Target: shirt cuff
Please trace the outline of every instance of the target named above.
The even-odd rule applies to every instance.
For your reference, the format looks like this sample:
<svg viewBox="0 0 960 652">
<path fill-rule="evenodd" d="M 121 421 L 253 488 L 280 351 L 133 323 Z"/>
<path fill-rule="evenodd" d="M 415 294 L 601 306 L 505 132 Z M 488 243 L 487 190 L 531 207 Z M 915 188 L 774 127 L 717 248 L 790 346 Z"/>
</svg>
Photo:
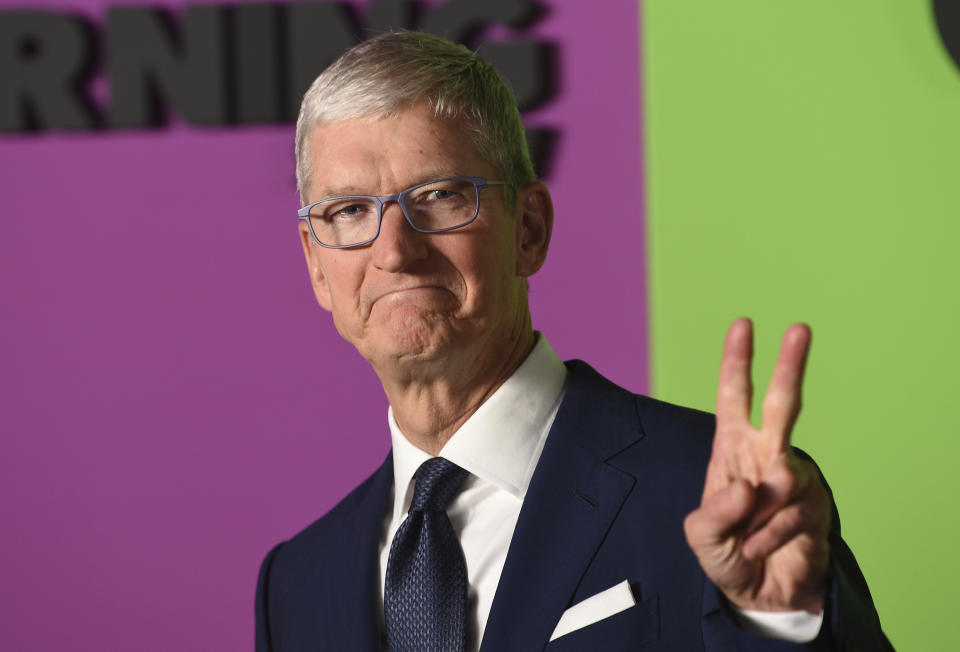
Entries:
<svg viewBox="0 0 960 652">
<path fill-rule="evenodd" d="M 796 643 L 805 643 L 813 641 L 819 633 L 824 619 L 824 613 L 822 608 L 818 614 L 812 614 L 806 611 L 771 612 L 741 609 L 731 604 L 731 612 L 736 623 L 739 627 L 748 633 L 765 637 L 784 640 Z"/>
</svg>

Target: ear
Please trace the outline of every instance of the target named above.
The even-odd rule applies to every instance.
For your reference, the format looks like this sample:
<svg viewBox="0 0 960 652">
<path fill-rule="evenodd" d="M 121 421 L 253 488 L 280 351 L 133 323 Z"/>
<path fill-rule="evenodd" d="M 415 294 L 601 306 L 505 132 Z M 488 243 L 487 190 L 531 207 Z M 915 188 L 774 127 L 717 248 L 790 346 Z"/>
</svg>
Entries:
<svg viewBox="0 0 960 652">
<path fill-rule="evenodd" d="M 316 298 L 320 306 L 330 312 L 331 306 L 330 291 L 320 263 L 320 253 L 321 248 L 313 239 L 308 226 L 304 220 L 300 220 L 298 227 L 310 279 Z"/>
<path fill-rule="evenodd" d="M 527 278 L 536 273 L 542 266 L 546 258 L 553 229 L 553 206 L 549 191 L 544 184 L 538 181 L 525 186 L 518 191 L 517 204 L 517 267 L 516 271 L 519 276 Z"/>
</svg>

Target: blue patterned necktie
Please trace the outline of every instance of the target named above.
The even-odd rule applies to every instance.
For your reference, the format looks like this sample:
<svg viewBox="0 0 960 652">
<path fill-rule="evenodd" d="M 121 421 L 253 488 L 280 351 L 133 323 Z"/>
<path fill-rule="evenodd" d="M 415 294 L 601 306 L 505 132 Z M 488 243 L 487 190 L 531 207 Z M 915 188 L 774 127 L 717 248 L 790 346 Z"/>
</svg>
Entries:
<svg viewBox="0 0 960 652">
<path fill-rule="evenodd" d="M 388 559 L 385 583 L 384 602 L 387 648 L 390 652 L 463 652 L 466 648 L 466 632 L 467 573 L 462 549 L 445 510 L 469 473 L 446 459 L 437 457 L 424 462 L 417 471 L 415 488 L 408 515 L 394 536 Z"/>
</svg>

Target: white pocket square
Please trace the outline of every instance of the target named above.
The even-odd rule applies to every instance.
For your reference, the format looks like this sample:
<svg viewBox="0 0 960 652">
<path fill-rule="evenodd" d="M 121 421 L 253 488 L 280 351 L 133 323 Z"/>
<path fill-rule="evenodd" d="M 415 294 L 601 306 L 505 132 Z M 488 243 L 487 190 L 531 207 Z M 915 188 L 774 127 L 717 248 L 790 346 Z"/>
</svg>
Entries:
<svg viewBox="0 0 960 652">
<path fill-rule="evenodd" d="M 550 641 L 614 615 L 635 605 L 636 603 L 628 581 L 624 581 L 606 590 L 592 596 L 571 607 L 564 612 L 550 638 Z"/>
</svg>

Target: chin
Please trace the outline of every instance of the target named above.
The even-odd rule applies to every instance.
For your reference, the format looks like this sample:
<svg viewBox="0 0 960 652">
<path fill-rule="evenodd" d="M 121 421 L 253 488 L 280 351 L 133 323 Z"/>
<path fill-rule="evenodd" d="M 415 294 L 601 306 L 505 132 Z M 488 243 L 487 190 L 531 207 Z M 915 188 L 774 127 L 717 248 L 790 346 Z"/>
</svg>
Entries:
<svg viewBox="0 0 960 652">
<path fill-rule="evenodd" d="M 451 326 L 448 316 L 433 314 L 398 312 L 394 313 L 388 323 L 382 325 L 372 337 L 368 336 L 363 348 L 367 351 L 361 351 L 372 364 L 383 363 L 391 364 L 425 362 L 443 358 L 456 344 L 455 330 Z"/>
</svg>

